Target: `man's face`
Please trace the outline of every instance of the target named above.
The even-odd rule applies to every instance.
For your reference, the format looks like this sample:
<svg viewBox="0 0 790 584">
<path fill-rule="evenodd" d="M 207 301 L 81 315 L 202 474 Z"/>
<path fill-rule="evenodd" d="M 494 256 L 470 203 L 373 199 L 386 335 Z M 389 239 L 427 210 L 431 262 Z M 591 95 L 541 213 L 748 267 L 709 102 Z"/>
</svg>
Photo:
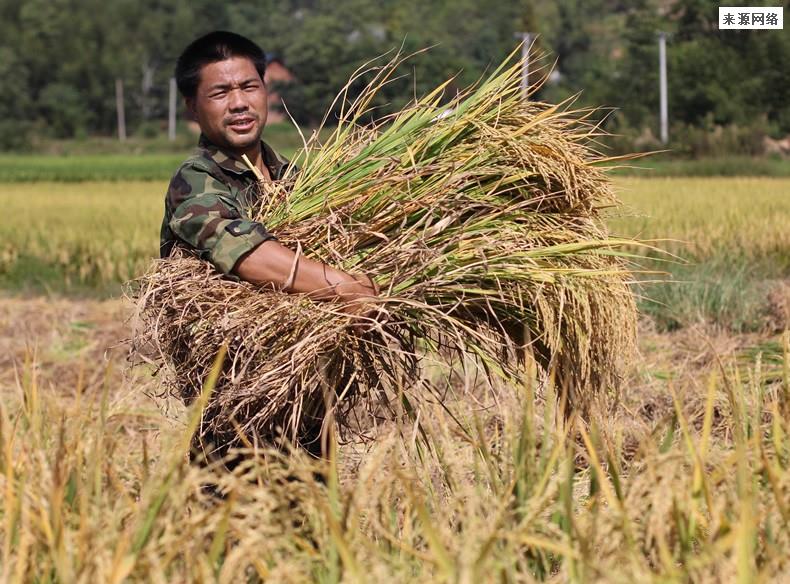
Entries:
<svg viewBox="0 0 790 584">
<path fill-rule="evenodd" d="M 267 93 L 262 81 L 252 61 L 244 57 L 232 57 L 232 58 L 206 65 L 201 69 L 199 82 L 195 98 L 187 100 L 187 106 L 199 124 L 202 131 L 210 141 L 221 148 L 241 153 L 257 146 L 267 118 Z"/>
</svg>

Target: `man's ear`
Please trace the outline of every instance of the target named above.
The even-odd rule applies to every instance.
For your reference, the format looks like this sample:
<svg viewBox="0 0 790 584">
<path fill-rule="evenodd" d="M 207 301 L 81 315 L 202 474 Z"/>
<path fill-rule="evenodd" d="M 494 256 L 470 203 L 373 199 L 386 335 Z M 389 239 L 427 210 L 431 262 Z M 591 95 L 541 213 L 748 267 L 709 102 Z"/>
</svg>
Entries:
<svg viewBox="0 0 790 584">
<path fill-rule="evenodd" d="M 196 100 L 193 98 L 185 98 L 184 103 L 186 108 L 187 114 L 188 119 L 192 121 L 197 121 L 196 106 Z"/>
</svg>

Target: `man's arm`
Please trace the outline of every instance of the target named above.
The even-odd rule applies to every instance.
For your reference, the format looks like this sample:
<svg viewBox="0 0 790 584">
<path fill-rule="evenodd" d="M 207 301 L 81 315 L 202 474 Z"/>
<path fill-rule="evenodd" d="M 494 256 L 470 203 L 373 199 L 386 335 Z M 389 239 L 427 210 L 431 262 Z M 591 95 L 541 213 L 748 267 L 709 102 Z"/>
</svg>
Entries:
<svg viewBox="0 0 790 584">
<path fill-rule="evenodd" d="M 196 249 L 221 272 L 258 284 L 272 284 L 278 288 L 287 288 L 288 292 L 308 294 L 318 300 L 359 300 L 377 295 L 377 291 L 371 279 L 366 277 L 357 278 L 344 272 L 305 257 L 296 258 L 296 253 L 278 243 L 262 224 L 248 219 L 234 201 L 227 187 L 200 166 L 186 166 L 181 168 L 171 183 L 167 197 L 167 205 L 172 211 L 168 226 L 177 237 Z"/>
<path fill-rule="evenodd" d="M 362 300 L 378 295 L 371 279 L 365 276 L 357 278 L 352 275 L 319 262 L 302 256 L 297 257 L 295 252 L 273 240 L 269 240 L 260 244 L 237 264 L 234 271 L 241 279 L 258 284 L 272 283 L 280 289 L 287 285 L 286 292 L 307 294 L 316 300 L 332 300 L 337 299 L 345 301 Z"/>
</svg>

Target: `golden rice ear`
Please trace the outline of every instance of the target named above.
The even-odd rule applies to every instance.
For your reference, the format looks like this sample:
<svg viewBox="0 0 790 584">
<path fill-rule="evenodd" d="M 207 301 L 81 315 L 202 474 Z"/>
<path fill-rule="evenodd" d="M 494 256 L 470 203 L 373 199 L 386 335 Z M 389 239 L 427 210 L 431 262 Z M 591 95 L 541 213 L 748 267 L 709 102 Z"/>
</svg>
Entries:
<svg viewBox="0 0 790 584">
<path fill-rule="evenodd" d="M 571 101 L 556 105 L 521 100 L 519 61 L 504 62 L 490 77 L 443 104 L 440 87 L 372 130 L 361 128 L 360 121 L 401 60 L 372 69 L 373 82 L 344 107 L 341 121 L 323 145 L 311 139 L 296 158 L 302 167 L 287 195 L 263 197 L 253 214 L 285 244 L 301 244 L 306 255 L 349 271 L 377 274 L 388 318 L 363 335 L 355 334 L 349 316 L 334 305 L 223 279 L 201 260 L 183 257 L 161 261 L 141 280 L 139 299 L 143 338 L 157 347 L 160 360 L 174 364 L 173 390 L 186 400 L 195 397 L 219 344 L 228 343 L 228 357 L 205 415 L 210 431 L 230 436 L 235 432 L 265 440 L 283 434 L 298 442 L 302 416 L 318 401 L 326 404 L 341 427 L 347 427 L 353 407 L 365 407 L 370 416 L 407 415 L 427 396 L 441 401 L 457 362 L 476 367 L 492 382 L 522 383 L 524 364 L 524 328 L 541 365 L 562 387 L 568 409 L 584 409 L 598 396 L 617 393 L 621 365 L 635 347 L 636 309 L 621 248 L 634 242 L 611 238 L 601 220 L 601 209 L 617 205 L 610 181 L 599 165 L 607 161 L 589 146 L 600 129 L 590 121 L 591 110 L 570 110 Z M 425 368 L 445 371 L 439 378 L 424 373 Z"/>
</svg>

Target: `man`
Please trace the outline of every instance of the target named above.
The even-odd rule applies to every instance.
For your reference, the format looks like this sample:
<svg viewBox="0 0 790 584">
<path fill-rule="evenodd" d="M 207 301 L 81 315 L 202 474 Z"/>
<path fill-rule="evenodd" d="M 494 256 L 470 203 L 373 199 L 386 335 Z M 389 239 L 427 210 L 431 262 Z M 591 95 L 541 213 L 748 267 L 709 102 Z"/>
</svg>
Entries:
<svg viewBox="0 0 790 584">
<path fill-rule="evenodd" d="M 282 178 L 289 164 L 261 139 L 267 116 L 267 90 L 264 83 L 265 55 L 261 48 L 247 38 L 230 32 L 216 31 L 197 39 L 186 48 L 177 61 L 176 80 L 190 116 L 200 125 L 201 133 L 198 152 L 183 163 L 171 181 L 165 200 L 165 211 L 161 231 L 161 257 L 167 257 L 176 245 L 192 249 L 230 278 L 266 285 L 292 293 L 308 295 L 317 301 L 344 301 L 343 310 L 351 314 L 360 314 L 366 310 L 366 303 L 379 293 L 375 283 L 368 276 L 355 276 L 305 257 L 298 257 L 294 251 L 280 244 L 264 225 L 249 218 L 250 193 L 258 193 L 256 175 L 241 159 L 244 154 L 268 181 L 276 181 Z M 299 440 L 313 455 L 320 455 L 317 432 L 321 420 L 313 419 Z"/>
</svg>

